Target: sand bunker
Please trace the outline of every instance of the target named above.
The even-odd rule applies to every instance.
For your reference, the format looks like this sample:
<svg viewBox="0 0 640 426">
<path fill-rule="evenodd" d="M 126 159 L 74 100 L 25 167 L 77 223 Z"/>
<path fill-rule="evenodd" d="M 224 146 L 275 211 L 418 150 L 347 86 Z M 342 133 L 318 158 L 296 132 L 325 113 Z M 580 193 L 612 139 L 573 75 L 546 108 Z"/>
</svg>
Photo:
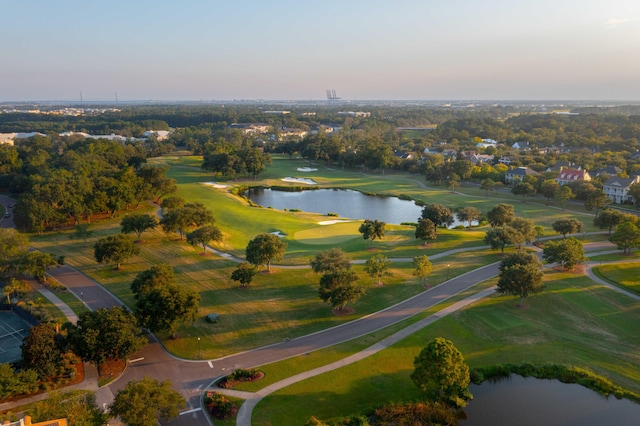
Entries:
<svg viewBox="0 0 640 426">
<path fill-rule="evenodd" d="M 286 177 L 281 179 L 283 181 L 287 182 L 304 183 L 310 185 L 315 185 L 317 184 L 314 180 L 306 178 L 305 178 Z"/>
<path fill-rule="evenodd" d="M 301 167 L 302 168 L 297 168 L 297 171 L 304 172 L 308 172 L 315 171 L 319 170 L 317 168 Z"/>
<path fill-rule="evenodd" d="M 332 225 L 338 223 L 342 223 L 353 222 L 353 220 L 329 220 L 327 221 L 322 221 L 317 223 L 320 225 Z"/>
<path fill-rule="evenodd" d="M 203 185 L 211 186 L 215 188 L 221 189 L 226 188 L 229 186 L 225 184 L 219 184 L 215 182 L 204 182 Z"/>
<path fill-rule="evenodd" d="M 285 234 L 280 231 L 276 231 L 269 233 L 278 236 L 276 237 L 282 238 L 286 237 L 286 234 Z"/>
</svg>

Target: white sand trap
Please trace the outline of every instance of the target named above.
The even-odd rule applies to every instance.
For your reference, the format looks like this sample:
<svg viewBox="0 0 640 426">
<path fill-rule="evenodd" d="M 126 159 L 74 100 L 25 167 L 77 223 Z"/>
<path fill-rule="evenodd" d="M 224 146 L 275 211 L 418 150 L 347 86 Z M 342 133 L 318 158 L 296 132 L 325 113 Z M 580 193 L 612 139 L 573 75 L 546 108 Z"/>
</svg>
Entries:
<svg viewBox="0 0 640 426">
<path fill-rule="evenodd" d="M 338 223 L 342 223 L 353 222 L 353 220 L 329 220 L 327 221 L 322 221 L 317 223 L 320 225 L 330 225 Z"/>
<path fill-rule="evenodd" d="M 301 167 L 302 168 L 297 168 L 297 171 L 304 172 L 310 172 L 319 170 L 317 168 Z"/>
<path fill-rule="evenodd" d="M 203 185 L 211 186 L 215 188 L 221 189 L 226 188 L 229 186 L 225 184 L 219 184 L 215 182 L 204 182 Z"/>
<path fill-rule="evenodd" d="M 304 183 L 310 185 L 315 185 L 317 184 L 314 180 L 306 178 L 305 178 L 286 177 L 281 179 L 283 181 L 287 182 Z"/>
<path fill-rule="evenodd" d="M 286 237 L 286 234 L 285 234 L 280 231 L 276 231 L 269 233 L 278 236 L 276 237 L 282 238 Z"/>
</svg>

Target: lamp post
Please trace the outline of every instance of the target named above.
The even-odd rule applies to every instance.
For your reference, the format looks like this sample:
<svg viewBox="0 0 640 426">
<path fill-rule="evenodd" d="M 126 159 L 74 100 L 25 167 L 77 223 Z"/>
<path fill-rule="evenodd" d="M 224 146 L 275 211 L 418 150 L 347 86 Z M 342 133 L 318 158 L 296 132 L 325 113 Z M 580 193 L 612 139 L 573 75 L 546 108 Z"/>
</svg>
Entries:
<svg viewBox="0 0 640 426">
<path fill-rule="evenodd" d="M 449 274 L 450 264 L 447 264 L 447 268 L 446 281 L 450 280 L 449 279 Z"/>
<path fill-rule="evenodd" d="M 201 357 L 200 343 L 201 339 L 200 337 L 197 338 L 198 342 L 198 359 L 202 358 Z"/>
<path fill-rule="evenodd" d="M 82 290 L 80 293 L 81 299 L 81 300 L 83 303 L 84 305 L 84 298 Z"/>
</svg>

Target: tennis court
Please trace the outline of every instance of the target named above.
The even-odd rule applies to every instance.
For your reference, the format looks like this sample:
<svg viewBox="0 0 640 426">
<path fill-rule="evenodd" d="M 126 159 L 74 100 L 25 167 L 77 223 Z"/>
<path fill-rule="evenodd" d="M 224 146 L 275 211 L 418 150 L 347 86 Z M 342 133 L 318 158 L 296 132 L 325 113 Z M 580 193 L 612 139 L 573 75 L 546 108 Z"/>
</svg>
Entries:
<svg viewBox="0 0 640 426">
<path fill-rule="evenodd" d="M 21 358 L 21 351 L 20 346 L 24 338 L 28 333 L 31 326 L 23 320 L 13 311 L 0 311 L 0 363 L 8 363 L 16 361 Z"/>
</svg>

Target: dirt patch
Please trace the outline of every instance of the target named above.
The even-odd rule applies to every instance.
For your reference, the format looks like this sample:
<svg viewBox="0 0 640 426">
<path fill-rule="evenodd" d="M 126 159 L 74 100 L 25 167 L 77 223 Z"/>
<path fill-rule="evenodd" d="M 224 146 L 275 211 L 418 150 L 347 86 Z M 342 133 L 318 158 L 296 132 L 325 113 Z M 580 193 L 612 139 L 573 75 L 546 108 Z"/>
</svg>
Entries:
<svg viewBox="0 0 640 426">
<path fill-rule="evenodd" d="M 334 315 L 340 316 L 344 316 L 349 315 L 355 312 L 355 310 L 353 307 L 347 306 L 342 309 L 334 308 L 333 311 Z"/>
<path fill-rule="evenodd" d="M 126 366 L 126 361 L 110 359 L 100 366 L 99 371 L 99 379 L 102 380 L 102 379 L 107 380 L 114 377 L 118 377 L 124 370 Z"/>
</svg>

